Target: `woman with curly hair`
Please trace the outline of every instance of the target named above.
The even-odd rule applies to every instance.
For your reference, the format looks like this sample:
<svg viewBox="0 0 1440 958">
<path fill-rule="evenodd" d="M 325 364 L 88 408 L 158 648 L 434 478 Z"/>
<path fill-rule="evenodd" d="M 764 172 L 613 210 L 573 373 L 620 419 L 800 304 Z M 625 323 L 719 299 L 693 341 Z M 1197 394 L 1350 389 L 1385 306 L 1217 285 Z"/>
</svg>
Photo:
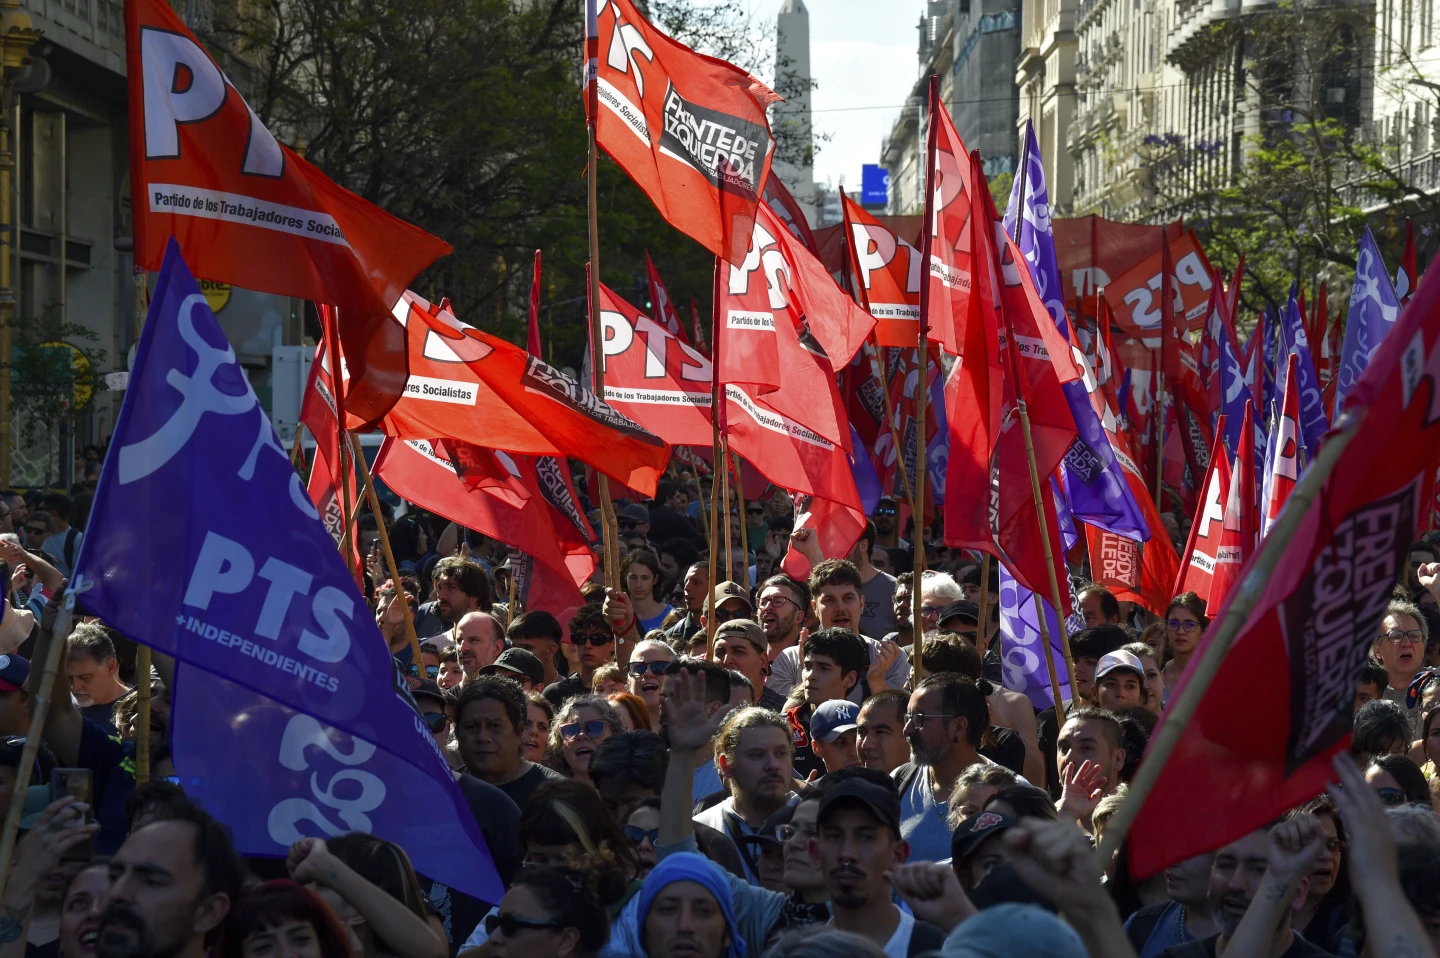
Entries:
<svg viewBox="0 0 1440 958">
<path fill-rule="evenodd" d="M 588 766 L 596 747 L 610 735 L 625 731 L 619 712 L 615 706 L 599 695 L 580 695 L 568 699 L 562 706 L 551 726 L 547 766 L 570 778 L 589 783 Z"/>
</svg>

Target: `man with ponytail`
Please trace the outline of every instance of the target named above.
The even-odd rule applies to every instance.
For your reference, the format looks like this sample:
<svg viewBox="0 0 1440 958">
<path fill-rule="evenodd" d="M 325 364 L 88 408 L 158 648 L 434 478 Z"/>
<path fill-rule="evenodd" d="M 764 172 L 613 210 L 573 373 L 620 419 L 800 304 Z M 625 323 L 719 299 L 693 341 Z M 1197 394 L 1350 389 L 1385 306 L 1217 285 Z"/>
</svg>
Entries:
<svg viewBox="0 0 1440 958">
<path fill-rule="evenodd" d="M 924 679 L 910 695 L 903 731 L 910 746 L 912 761 L 897 768 L 892 774 L 900 794 L 901 814 L 901 836 L 910 846 L 910 861 L 940 861 L 950 856 L 951 836 L 947 826 L 948 798 L 959 775 L 974 764 L 995 764 L 978 752 L 981 741 L 990 723 L 987 697 L 994 689 L 983 677 L 977 681 L 951 673 L 939 673 Z"/>
</svg>

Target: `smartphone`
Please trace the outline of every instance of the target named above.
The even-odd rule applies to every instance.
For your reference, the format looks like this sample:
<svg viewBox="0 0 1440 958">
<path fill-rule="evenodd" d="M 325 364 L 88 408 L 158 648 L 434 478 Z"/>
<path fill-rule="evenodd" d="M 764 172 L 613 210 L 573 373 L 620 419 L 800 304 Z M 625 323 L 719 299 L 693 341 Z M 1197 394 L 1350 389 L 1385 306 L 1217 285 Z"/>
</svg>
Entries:
<svg viewBox="0 0 1440 958">
<path fill-rule="evenodd" d="M 76 801 L 86 804 L 88 808 L 83 817 L 85 823 L 93 822 L 93 780 L 92 771 L 87 768 L 54 768 L 51 773 L 50 784 L 51 802 L 66 795 L 72 795 Z M 93 856 L 93 839 L 88 839 L 70 848 L 61 858 L 65 861 L 90 861 Z"/>
</svg>

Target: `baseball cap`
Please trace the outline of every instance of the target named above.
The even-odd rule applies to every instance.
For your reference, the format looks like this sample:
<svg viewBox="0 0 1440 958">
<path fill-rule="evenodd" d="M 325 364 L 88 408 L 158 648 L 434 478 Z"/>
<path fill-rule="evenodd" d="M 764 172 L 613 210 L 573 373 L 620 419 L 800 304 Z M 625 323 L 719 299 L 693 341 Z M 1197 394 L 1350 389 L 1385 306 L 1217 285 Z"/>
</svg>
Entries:
<svg viewBox="0 0 1440 958">
<path fill-rule="evenodd" d="M 955 600 L 946 605 L 941 612 L 936 624 L 941 624 L 952 618 L 959 618 L 968 620 L 968 624 L 973 625 L 978 624 L 979 614 L 979 608 L 976 603 L 966 600 Z"/>
<path fill-rule="evenodd" d="M 3 619 L 0 619 L 0 649 L 16 649 L 29 638 L 35 623 L 34 613 L 24 609 L 16 609 L 6 602 L 3 611 Z"/>
<path fill-rule="evenodd" d="M 737 582 L 728 580 L 719 583 L 714 587 L 712 600 L 714 608 L 719 608 L 721 604 L 730 599 L 740 599 L 753 614 L 753 604 L 748 591 Z"/>
<path fill-rule="evenodd" d="M 714 636 L 717 641 L 721 638 L 732 635 L 736 635 L 744 638 L 760 652 L 768 655 L 769 643 L 761 626 L 753 620 L 745 619 L 733 619 L 718 625 Z"/>
<path fill-rule="evenodd" d="M 489 675 L 502 672 L 523 676 L 536 684 L 545 680 L 544 666 L 538 657 L 528 650 L 520 647 L 512 647 L 500 653 L 494 663 L 480 670 L 480 675 Z M 500 677 L 510 677 L 504 674 Z"/>
<path fill-rule="evenodd" d="M 650 517 L 648 508 L 641 504 L 635 503 L 628 505 L 622 510 L 621 517 L 632 521 L 649 523 Z"/>
<path fill-rule="evenodd" d="M 797 803 L 788 803 L 760 824 L 754 833 L 736 836 L 735 839 L 739 845 L 752 844 L 762 847 L 780 848 L 784 844 L 778 834 L 779 827 L 791 823 Z"/>
<path fill-rule="evenodd" d="M 449 704 L 451 702 L 433 679 L 420 679 L 418 683 L 411 688 L 412 697 L 419 698 L 429 698 L 443 705 Z"/>
<path fill-rule="evenodd" d="M 1140 660 L 1133 653 L 1123 650 L 1118 650 L 1106 654 L 1098 660 L 1095 673 L 1096 682 L 1108 674 L 1117 670 L 1126 669 L 1134 671 L 1144 681 L 1144 667 Z"/>
<path fill-rule="evenodd" d="M 975 852 L 983 842 L 1016 826 L 1018 821 L 1010 816 L 991 811 L 982 811 L 961 821 L 952 835 L 952 860 L 957 861 L 967 858 Z"/>
<path fill-rule="evenodd" d="M 857 718 L 860 707 L 849 700 L 833 699 L 822 703 L 815 708 L 810 720 L 810 737 L 830 744 L 842 734 L 858 727 Z"/>
<path fill-rule="evenodd" d="M 0 692 L 13 692 L 21 689 L 28 678 L 31 667 L 30 662 L 22 656 L 13 653 L 0 656 Z"/>
<path fill-rule="evenodd" d="M 1000 904 L 982 910 L 956 927 L 946 940 L 939 953 L 947 958 L 1086 958 L 1089 954 L 1078 934 L 1069 924 L 1043 908 L 1029 904 Z"/>
<path fill-rule="evenodd" d="M 898 837 L 900 833 L 900 821 L 901 811 L 899 798 L 892 783 L 888 788 L 861 775 L 848 775 L 829 781 L 821 799 L 816 821 L 823 821 L 830 809 L 841 801 L 858 801 L 864 804 Z"/>
</svg>

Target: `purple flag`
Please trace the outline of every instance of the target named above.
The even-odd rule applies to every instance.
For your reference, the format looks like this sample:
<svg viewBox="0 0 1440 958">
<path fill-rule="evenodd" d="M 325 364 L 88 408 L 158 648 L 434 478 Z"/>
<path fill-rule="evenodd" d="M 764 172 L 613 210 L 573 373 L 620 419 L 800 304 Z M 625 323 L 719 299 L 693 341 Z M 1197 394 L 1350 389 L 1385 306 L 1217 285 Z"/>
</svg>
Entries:
<svg viewBox="0 0 1440 958">
<path fill-rule="evenodd" d="M 1280 359 L 1292 353 L 1297 355 L 1297 382 L 1299 397 L 1300 439 L 1308 459 L 1313 461 L 1329 428 L 1319 380 L 1310 351 L 1303 321 L 1292 284 L 1291 293 L 1279 324 L 1282 351 L 1277 359 L 1276 376 Z M 1276 396 L 1271 405 L 1278 404 L 1280 397 Z"/>
<path fill-rule="evenodd" d="M 503 892 L 493 862 L 441 753 L 422 721 L 407 684 L 207 303 L 172 240 L 168 248 L 101 477 L 73 581 L 83 607 L 126 636 L 175 657 L 192 683 L 177 695 L 175 762 L 210 807 L 254 852 L 279 855 L 300 835 L 323 837 L 357 829 L 397 841 L 411 852 L 416 869 L 480 900 L 497 901 Z M 448 836 L 443 847 L 420 832 Z"/>
<path fill-rule="evenodd" d="M 1070 508 L 1079 520 L 1118 535 L 1138 541 L 1148 541 L 1151 533 L 1090 401 L 1086 381 L 1094 382 L 1094 372 L 1083 352 L 1072 348 L 1072 356 L 1085 378 L 1061 385 L 1077 427 L 1077 439 L 1060 465 Z M 1041 300 L 1063 337 L 1073 343 L 1064 303 L 1064 295 L 1055 251 L 1048 196 L 1041 159 L 1032 129 L 1027 123 L 1025 162 L 1026 196 L 1020 197 L 1020 176 L 1015 179 L 1005 218 L 1005 227 L 1025 257 Z"/>
<path fill-rule="evenodd" d="M 1361 240 L 1346 326 L 1346 332 L 1338 371 L 1334 407 L 1337 415 L 1343 411 L 1345 398 L 1368 364 L 1370 358 L 1399 317 L 1399 300 L 1386 272 L 1384 262 L 1368 226 Z"/>
</svg>

